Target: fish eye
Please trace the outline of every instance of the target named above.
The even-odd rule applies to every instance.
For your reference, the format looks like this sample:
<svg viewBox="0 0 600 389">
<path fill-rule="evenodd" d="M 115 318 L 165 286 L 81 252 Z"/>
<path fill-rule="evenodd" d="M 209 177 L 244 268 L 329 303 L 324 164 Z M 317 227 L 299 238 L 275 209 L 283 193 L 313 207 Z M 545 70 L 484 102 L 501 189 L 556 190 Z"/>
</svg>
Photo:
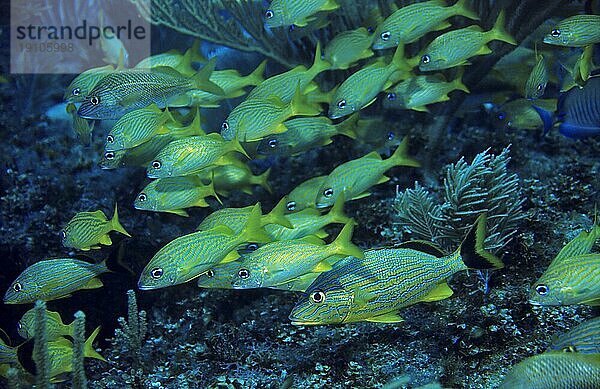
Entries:
<svg viewBox="0 0 600 389">
<path fill-rule="evenodd" d="M 17 329 L 20 330 L 24 327 L 22 325 L 19 321 L 17 324 Z"/>
<path fill-rule="evenodd" d="M 100 98 L 97 96 L 93 96 L 91 97 L 90 98 L 90 103 L 95 106 L 96 104 L 97 106 L 100 102 Z"/>
<path fill-rule="evenodd" d="M 67 235 L 65 230 L 61 230 L 60 235 L 62 240 L 66 239 L 66 237 Z"/>
<path fill-rule="evenodd" d="M 577 352 L 577 348 L 573 345 L 568 345 L 570 346 L 566 346 L 561 349 L 562 352 L 571 353 Z"/>
<path fill-rule="evenodd" d="M 161 268 L 155 268 L 151 270 L 150 274 L 152 278 L 157 279 L 161 278 L 163 274 L 163 269 Z"/>
<path fill-rule="evenodd" d="M 227 121 L 226 121 L 222 123 L 221 129 L 224 130 L 228 130 L 230 127 Z"/>
<path fill-rule="evenodd" d="M 325 294 L 323 291 L 317 291 L 310 294 L 310 299 L 313 303 L 318 304 L 323 303 L 325 300 L 326 295 Z"/>
<path fill-rule="evenodd" d="M 78 96 L 82 93 L 81 92 L 80 88 L 74 88 L 72 91 L 72 95 L 74 96 Z"/>
<path fill-rule="evenodd" d="M 141 202 L 143 202 L 147 200 L 147 195 L 144 193 L 140 193 L 138 197 L 138 200 Z"/>
<path fill-rule="evenodd" d="M 539 284 L 541 285 L 537 285 L 535 289 L 538 294 L 542 296 L 546 295 L 547 294 L 549 290 L 547 286 L 543 284 Z"/>
<path fill-rule="evenodd" d="M 288 30 L 289 32 L 293 32 L 296 28 L 296 26 L 292 24 L 292 25 L 289 26 Z"/>
<path fill-rule="evenodd" d="M 498 119 L 500 120 L 504 120 L 506 117 L 507 116 L 503 113 L 499 113 L 501 114 L 498 114 Z"/>
<path fill-rule="evenodd" d="M 274 14 L 274 12 L 272 10 L 268 9 L 265 13 L 265 18 L 268 19 L 269 19 L 273 18 Z"/>
<path fill-rule="evenodd" d="M 375 29 L 374 27 L 368 27 L 367 30 L 369 34 L 369 35 L 374 33 Z"/>
<path fill-rule="evenodd" d="M 426 64 L 430 62 L 431 60 L 430 56 L 428 55 L 423 55 L 421 58 L 421 62 L 424 64 Z"/>
<path fill-rule="evenodd" d="M 387 94 L 387 98 L 388 100 L 393 101 L 396 99 L 396 93 L 395 93 L 392 92 Z"/>
<path fill-rule="evenodd" d="M 258 249 L 258 244 L 256 243 L 249 243 L 246 247 L 247 251 L 248 250 L 254 251 Z"/>
<path fill-rule="evenodd" d="M 105 159 L 109 160 L 113 160 L 115 156 L 113 152 L 106 152 L 104 155 Z"/>
<path fill-rule="evenodd" d="M 340 109 L 344 109 L 346 106 L 347 105 L 346 100 L 341 100 L 337 102 L 337 107 Z"/>
<path fill-rule="evenodd" d="M 210 278 L 214 277 L 215 275 L 214 270 L 210 269 L 206 272 L 206 276 Z"/>
<path fill-rule="evenodd" d="M 250 274 L 249 270 L 243 268 L 238 271 L 238 275 L 241 279 L 245 279 L 249 278 Z"/>
<path fill-rule="evenodd" d="M 323 195 L 327 198 L 329 198 L 333 195 L 334 191 L 332 188 L 328 188 L 323 191 Z"/>
<path fill-rule="evenodd" d="M 552 37 L 559 37 L 561 35 L 561 31 L 558 29 L 553 29 L 550 34 L 551 34 Z"/>
<path fill-rule="evenodd" d="M 392 140 L 395 138 L 395 134 L 392 132 L 388 132 L 387 137 L 387 139 L 391 141 Z"/>
<path fill-rule="evenodd" d="M 113 135 L 111 135 L 109 134 L 106 139 L 106 140 L 108 143 L 112 143 L 114 142 L 114 138 Z"/>
<path fill-rule="evenodd" d="M 278 140 L 276 139 L 269 139 L 267 143 L 270 148 L 275 148 L 277 146 L 278 142 Z"/>
<path fill-rule="evenodd" d="M 390 31 L 384 31 L 386 32 L 382 32 L 380 36 L 383 41 L 388 41 L 391 36 L 391 35 Z"/>
<path fill-rule="evenodd" d="M 297 205 L 295 201 L 289 201 L 286 205 L 287 210 L 289 211 L 293 211 L 295 210 Z"/>
<path fill-rule="evenodd" d="M 538 84 L 536 88 L 537 91 L 542 91 L 543 87 L 543 84 Z"/>
<path fill-rule="evenodd" d="M 160 169 L 162 165 L 160 161 L 156 160 L 152 162 L 152 166 L 155 170 L 159 170 Z"/>
<path fill-rule="evenodd" d="M 14 283 L 12 287 L 15 292 L 20 292 L 23 288 L 21 283 L 17 282 L 15 283 Z"/>
</svg>

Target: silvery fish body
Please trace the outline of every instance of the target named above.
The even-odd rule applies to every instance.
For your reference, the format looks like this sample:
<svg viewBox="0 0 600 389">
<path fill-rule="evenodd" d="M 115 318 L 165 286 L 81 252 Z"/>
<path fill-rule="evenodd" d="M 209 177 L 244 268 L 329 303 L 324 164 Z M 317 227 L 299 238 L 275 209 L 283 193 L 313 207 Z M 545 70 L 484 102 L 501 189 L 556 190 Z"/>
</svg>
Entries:
<svg viewBox="0 0 600 389">
<path fill-rule="evenodd" d="M 4 297 L 4 304 L 17 304 L 32 303 L 38 300 L 49 301 L 68 296 L 77 290 L 98 288 L 102 286 L 102 282 L 97 277 L 101 274 L 109 271 L 104 262 L 96 264 L 70 258 L 40 260 L 23 271 L 11 285 Z"/>
</svg>

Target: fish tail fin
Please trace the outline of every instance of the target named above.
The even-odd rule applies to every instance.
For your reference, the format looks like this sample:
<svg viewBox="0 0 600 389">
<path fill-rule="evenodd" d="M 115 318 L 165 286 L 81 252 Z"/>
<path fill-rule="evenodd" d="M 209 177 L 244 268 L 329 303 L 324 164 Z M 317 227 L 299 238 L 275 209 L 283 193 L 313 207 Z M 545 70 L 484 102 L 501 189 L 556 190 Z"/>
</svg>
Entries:
<svg viewBox="0 0 600 389">
<path fill-rule="evenodd" d="M 265 172 L 257 176 L 253 176 L 253 178 L 252 183 L 260 186 L 265 189 L 265 190 L 271 194 L 273 193 L 273 190 L 271 186 L 268 181 L 269 176 L 271 172 L 271 168 L 268 168 Z"/>
<path fill-rule="evenodd" d="M 462 79 L 462 78 L 464 74 L 464 67 L 460 67 L 456 76 L 452 83 L 454 89 L 460 90 L 466 93 L 470 93 L 470 91 L 467 86 L 463 84 Z"/>
<path fill-rule="evenodd" d="M 390 158 L 388 158 L 389 162 L 392 166 L 401 166 L 420 167 L 420 163 L 408 155 L 408 137 L 404 137 L 401 143 L 396 149 Z"/>
<path fill-rule="evenodd" d="M 360 118 L 360 114 L 357 112 L 355 112 L 345 120 L 339 124 L 335 125 L 337 133 L 344 135 L 352 139 L 356 139 L 357 135 L 354 129 L 355 129 Z"/>
<path fill-rule="evenodd" d="M 95 340 L 100 331 L 101 327 L 102 326 L 98 326 L 84 343 L 84 356 L 100 360 L 106 362 L 107 362 L 105 358 L 97 352 L 95 350 L 93 347 L 93 343 Z"/>
<path fill-rule="evenodd" d="M 509 32 L 506 31 L 505 26 L 505 11 L 501 10 L 495 23 L 493 27 L 489 32 L 492 38 L 498 40 L 508 43 L 512 45 L 517 45 L 516 41 Z"/>
<path fill-rule="evenodd" d="M 216 66 L 217 58 L 216 56 L 210 59 L 202 69 L 195 74 L 192 78 L 194 83 L 197 88 L 210 93 L 217 95 L 225 95 L 223 89 L 209 79 Z"/>
<path fill-rule="evenodd" d="M 306 116 L 315 116 L 320 114 L 321 110 L 319 106 L 309 102 L 306 95 L 302 94 L 299 83 L 298 84 L 291 102 L 291 107 L 293 115 Z"/>
<path fill-rule="evenodd" d="M 552 128 L 554 124 L 554 114 L 551 112 L 535 105 L 532 105 L 532 108 L 537 112 L 541 119 L 543 123 L 544 128 L 543 133 L 543 135 L 546 135 Z"/>
<path fill-rule="evenodd" d="M 356 224 L 353 219 L 349 218 L 344 212 L 345 196 L 342 192 L 337 198 L 334 204 L 330 210 L 328 214 L 329 219 L 329 223 L 344 223 L 352 222 Z"/>
<path fill-rule="evenodd" d="M 331 68 L 332 65 L 327 61 L 322 58 L 322 53 L 320 41 L 318 41 L 316 45 L 315 51 L 315 55 L 312 66 L 308 71 L 312 73 L 315 76 L 320 73 Z"/>
<path fill-rule="evenodd" d="M 485 213 L 482 213 L 478 218 L 465 237 L 458 249 L 461 258 L 466 267 L 472 269 L 489 269 L 493 268 L 498 269 L 505 267 L 501 260 L 484 248 L 484 241 L 486 237 L 486 227 L 487 217 Z"/>
<path fill-rule="evenodd" d="M 480 19 L 477 13 L 476 13 L 467 6 L 467 1 L 469 0 L 458 0 L 452 7 L 455 11 L 456 15 L 460 15 L 468 18 L 474 20 L 480 20 Z"/>
<path fill-rule="evenodd" d="M 265 231 L 262 226 L 262 215 L 261 206 L 258 202 L 252 209 L 250 215 L 247 220 L 240 234 L 240 238 L 241 238 L 243 242 L 249 242 L 266 243 L 271 241 L 272 239 Z"/>
<path fill-rule="evenodd" d="M 295 228 L 287 218 L 285 214 L 287 210 L 286 206 L 287 202 L 287 198 L 283 197 L 269 213 L 268 218 L 269 223 L 273 224 L 277 224 L 285 227 L 290 229 Z"/>
<path fill-rule="evenodd" d="M 121 224 L 119 220 L 118 214 L 117 203 L 115 203 L 114 212 L 113 216 L 110 222 L 112 230 L 119 232 L 127 236 L 127 237 L 131 237 L 131 236 L 124 228 Z"/>
<path fill-rule="evenodd" d="M 333 253 L 338 254 L 344 255 L 353 256 L 360 259 L 364 258 L 364 254 L 362 250 L 351 241 L 352 236 L 355 224 L 353 219 L 350 219 L 344 226 L 334 241 L 329 245 Z"/>
<path fill-rule="evenodd" d="M 229 143 L 228 147 L 230 151 L 236 151 L 242 154 L 249 159 L 251 159 L 250 157 L 241 144 L 237 138 L 238 137 L 235 137 L 229 141 Z"/>
<path fill-rule="evenodd" d="M 247 84 L 251 86 L 256 86 L 263 82 L 264 80 L 264 75 L 267 63 L 267 60 L 263 60 L 257 67 L 254 71 L 245 77 L 247 81 Z"/>
<path fill-rule="evenodd" d="M 405 45 L 401 42 L 396 49 L 392 58 L 391 65 L 400 71 L 404 71 L 409 72 L 412 68 L 406 60 L 404 54 L 405 56 Z"/>
<path fill-rule="evenodd" d="M 190 58 L 191 62 L 206 63 L 208 60 L 202 55 L 200 51 L 201 41 L 200 39 L 195 39 L 192 45 L 188 50 L 191 54 Z"/>
</svg>

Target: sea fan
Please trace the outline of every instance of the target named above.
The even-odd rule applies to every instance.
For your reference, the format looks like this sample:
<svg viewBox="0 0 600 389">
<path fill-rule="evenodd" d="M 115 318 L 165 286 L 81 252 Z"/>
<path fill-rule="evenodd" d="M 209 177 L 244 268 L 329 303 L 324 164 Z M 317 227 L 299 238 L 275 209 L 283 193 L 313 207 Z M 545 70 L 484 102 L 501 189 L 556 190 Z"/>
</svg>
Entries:
<svg viewBox="0 0 600 389">
<path fill-rule="evenodd" d="M 517 229 L 520 222 L 524 217 L 521 207 L 523 202 L 519 189 L 519 178 L 516 174 L 508 172 L 507 166 L 510 160 L 508 146 L 497 156 L 490 154 L 488 149 L 477 155 L 471 164 L 467 163 L 463 157 L 457 162 L 446 167 L 446 177 L 443 184 L 443 204 L 436 204 L 435 197 L 417 182 L 414 188 L 397 194 L 394 207 L 397 212 L 396 221 L 411 237 L 433 241 L 450 250 L 458 245 L 479 214 L 487 212 L 489 237 L 485 240 L 488 250 L 497 251 L 506 245 Z"/>
</svg>

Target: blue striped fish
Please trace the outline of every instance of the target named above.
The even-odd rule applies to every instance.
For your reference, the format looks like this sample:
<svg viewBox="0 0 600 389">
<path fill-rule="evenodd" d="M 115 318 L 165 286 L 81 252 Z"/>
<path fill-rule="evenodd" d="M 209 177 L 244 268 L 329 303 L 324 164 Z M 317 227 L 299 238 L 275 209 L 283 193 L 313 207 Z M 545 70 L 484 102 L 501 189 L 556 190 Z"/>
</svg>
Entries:
<svg viewBox="0 0 600 389">
<path fill-rule="evenodd" d="M 0 365 L 6 364 L 9 365 L 17 365 L 18 363 L 17 347 L 12 347 L 7 345 L 1 337 L 0 339 Z"/>
<path fill-rule="evenodd" d="M 168 110 L 162 111 L 154 104 L 148 107 L 136 110 L 123 115 L 115 124 L 107 136 L 104 151 L 114 151 L 126 149 L 130 149 L 148 141 L 157 134 L 164 134 L 169 132 L 169 128 L 163 125 L 168 121 L 174 121 Z"/>
<path fill-rule="evenodd" d="M 470 19 L 476 20 L 480 19 L 475 13 L 467 8 L 466 4 L 466 0 L 460 0 L 452 6 L 446 8 L 446 2 L 443 0 L 430 0 L 432 1 L 419 2 L 405 6 L 397 10 L 379 24 L 375 32 L 375 39 L 373 43 L 373 49 L 385 49 L 395 47 L 401 44 L 405 44 L 412 43 L 430 32 L 435 31 L 443 30 L 450 27 L 450 23 L 446 21 L 449 18 L 458 15 L 464 16 Z"/>
<path fill-rule="evenodd" d="M 313 148 L 327 145 L 332 143 L 332 137 L 338 135 L 344 135 L 353 139 L 356 137 L 353 130 L 359 118 L 358 114 L 354 114 L 344 121 L 336 125 L 332 124 L 331 120 L 323 116 L 291 119 L 283 123 L 288 130 L 279 134 L 273 134 L 261 140 L 257 147 L 258 154 L 268 155 L 272 154 L 284 156 L 288 156 L 295 155 Z"/>
<path fill-rule="evenodd" d="M 304 27 L 310 22 L 316 19 L 314 15 L 321 11 L 331 11 L 340 7 L 335 0 L 305 0 L 301 1 L 295 0 L 273 0 L 265 14 L 265 19 L 266 25 L 271 28 L 296 25 L 294 26 Z"/>
<path fill-rule="evenodd" d="M 320 274 L 291 312 L 290 317 L 293 325 L 305 325 L 338 324 L 365 321 L 387 323 L 395 323 L 403 320 L 397 312 L 401 309 L 420 302 L 438 301 L 450 297 L 453 293 L 446 282 L 454 273 L 472 268 L 502 268 L 502 261 L 483 249 L 486 219 L 485 215 L 481 215 L 460 246 L 454 253 L 447 255 L 431 244 L 424 242 L 408 242 L 396 248 L 386 248 L 367 250 L 363 259 L 348 257 L 336 263 L 331 271 Z"/>
<path fill-rule="evenodd" d="M 238 272 L 240 268 L 240 260 L 236 261 L 217 265 L 201 275 L 197 280 L 198 287 L 206 288 L 233 289 L 232 283 L 238 276 Z M 301 276 L 282 284 L 270 287 L 272 289 L 292 291 L 305 291 L 318 275 L 318 273 L 308 273 L 308 274 Z"/>
<path fill-rule="evenodd" d="M 317 210 L 313 208 L 308 208 L 301 211 L 289 214 L 285 217 L 290 223 L 289 227 L 282 224 L 273 224 L 265 226 L 267 233 L 275 240 L 286 240 L 299 239 L 311 235 L 315 235 L 322 239 L 329 235 L 322 229 L 327 225 L 336 223 L 345 224 L 353 220 L 345 215 L 343 210 L 344 202 L 343 196 L 339 196 L 334 205 L 328 213 L 323 215 Z"/>
<path fill-rule="evenodd" d="M 351 241 L 354 223 L 348 222 L 333 242 L 325 246 L 321 240 L 313 236 L 301 239 L 278 241 L 265 244 L 254 251 L 243 256 L 237 272 L 238 276 L 233 283 L 233 287 L 237 289 L 264 288 L 278 285 L 309 273 L 319 273 L 331 269 L 331 264 L 327 260 L 331 257 L 343 255 L 353 255 L 359 257 L 363 256 L 361 249 L 354 245 Z"/>
<path fill-rule="evenodd" d="M 325 208 L 333 205 L 340 195 L 344 195 L 344 199 L 351 200 L 362 198 L 371 195 L 368 191 L 372 186 L 386 182 L 390 179 L 383 174 L 388 170 L 396 166 L 406 166 L 419 167 L 419 163 L 408 155 L 408 139 L 404 138 L 402 142 L 388 159 L 382 160 L 380 155 L 376 152 L 372 152 L 362 157 L 342 164 L 336 167 L 327 177 L 320 186 L 315 202 L 317 208 Z"/>
<path fill-rule="evenodd" d="M 555 352 L 548 352 L 524 359 L 512 368 L 503 381 L 499 389 L 594 389 L 600 387 L 600 354 L 586 354 Z"/>
<path fill-rule="evenodd" d="M 600 237 L 600 226 L 594 222 L 594 226 L 588 231 L 583 230 L 562 248 L 553 260 L 552 263 L 560 262 L 562 259 L 591 253 L 593 247 Z"/>
<path fill-rule="evenodd" d="M 245 151 L 237 139 L 226 141 L 217 132 L 206 135 L 187 137 L 173 141 L 161 150 L 152 162 L 148 166 L 146 170 L 148 178 L 159 178 L 183 176 L 196 174 L 210 167 L 218 165 L 224 165 L 228 163 L 228 154 L 235 151 L 247 156 Z"/>
<path fill-rule="evenodd" d="M 107 245 L 113 244 L 108 233 L 112 231 L 116 231 L 129 237 L 132 237 L 119 222 L 117 204 L 115 203 L 114 213 L 112 219 L 108 220 L 105 214 L 100 210 L 92 212 L 79 212 L 68 222 L 61 232 L 62 243 L 65 247 L 78 249 L 86 251 L 90 249 L 100 249 L 100 244 Z"/>
<path fill-rule="evenodd" d="M 540 278 L 539 278 L 530 292 L 529 301 L 532 305 L 574 305 L 581 304 L 595 306 L 600 305 L 600 253 L 578 255 L 564 258 L 557 262 L 553 262 Z"/>
<path fill-rule="evenodd" d="M 561 46 L 576 47 L 583 47 L 600 42 L 600 15 L 575 15 L 558 22 L 544 38 L 542 42 L 549 44 Z"/>
<path fill-rule="evenodd" d="M 335 36 L 327 45 L 324 50 L 324 59 L 330 63 L 332 70 L 338 69 L 345 70 L 358 61 L 364 59 L 372 57 L 374 54 L 370 47 L 374 37 L 364 26 L 354 30 L 345 31 Z"/>
<path fill-rule="evenodd" d="M 422 71 L 429 71 L 446 69 L 467 64 L 467 60 L 473 56 L 490 54 L 492 51 L 487 45 L 490 41 L 499 40 L 513 45 L 517 44 L 513 37 L 505 31 L 504 24 L 504 11 L 501 11 L 493 28 L 489 31 L 483 32 L 479 26 L 472 26 L 460 29 L 450 31 L 434 39 L 425 49 L 418 68 Z"/>
<path fill-rule="evenodd" d="M 152 137 L 150 140 L 130 149 L 111 151 L 104 151 L 99 164 L 102 169 L 115 169 L 122 166 L 146 166 L 156 157 L 158 153 L 172 141 L 192 136 L 206 135 L 200 125 L 200 117 L 197 112 L 196 115 L 190 124 L 186 126 L 181 126 L 180 124 L 167 122 L 165 126 L 169 131 L 164 134 L 158 134 Z"/>
<path fill-rule="evenodd" d="M 542 97 L 545 91 L 547 84 L 549 80 L 549 71 L 547 63 L 543 55 L 541 54 L 536 54 L 536 63 L 533 68 L 526 82 L 525 87 L 525 96 L 527 99 L 534 100 Z"/>
<path fill-rule="evenodd" d="M 217 193 L 228 196 L 231 191 L 239 190 L 246 194 L 253 195 L 253 186 L 260 186 L 270 193 L 272 193 L 272 189 L 268 181 L 269 175 L 271 170 L 270 168 L 258 175 L 254 175 L 252 171 L 247 164 L 236 158 L 232 158 L 227 165 L 217 166 L 211 173 Z"/>
<path fill-rule="evenodd" d="M 74 324 L 74 320 L 71 324 L 67 325 L 63 323 L 60 313 L 46 310 L 46 338 L 50 341 L 54 340 L 62 336 L 69 336 L 73 338 Z M 17 324 L 17 328 L 19 335 L 23 338 L 28 340 L 34 338 L 35 334 L 35 327 L 36 315 L 35 308 L 32 308 L 24 314 Z"/>
<path fill-rule="evenodd" d="M 187 282 L 199 276 L 221 262 L 226 263 L 236 260 L 239 256 L 236 250 L 242 244 L 248 242 L 255 242 L 262 243 L 270 241 L 270 237 L 265 233 L 260 224 L 261 212 L 258 204 L 253 207 L 251 214 L 240 234 L 235 234 L 230 228 L 221 225 L 207 231 L 199 231 L 176 238 L 160 249 L 153 257 L 143 270 L 138 283 L 139 289 L 144 290 L 158 289 Z"/>
<path fill-rule="evenodd" d="M 249 206 L 241 208 L 223 208 L 212 213 L 205 218 L 197 228 L 197 230 L 210 230 L 220 225 L 224 225 L 231 229 L 234 233 L 239 234 L 242 230 L 253 210 L 255 206 Z M 293 226 L 284 214 L 285 210 L 286 199 L 282 198 L 279 202 L 269 213 L 261 216 L 261 226 L 273 225 L 279 225 L 293 228 Z M 260 210 L 260 202 L 258 206 Z"/>
<path fill-rule="evenodd" d="M 70 296 L 74 292 L 81 289 L 93 289 L 102 287 L 103 285 L 98 276 L 109 271 L 105 262 L 94 264 L 71 258 L 61 258 L 38 261 L 24 270 L 11 285 L 5 294 L 4 299 L 4 304 L 19 304 L 32 303 L 38 300 L 48 301 Z"/>
<path fill-rule="evenodd" d="M 410 69 L 404 58 L 404 45 L 399 45 L 389 65 L 379 60 L 357 71 L 350 76 L 338 87 L 333 96 L 329 108 L 328 116 L 332 119 L 335 119 L 347 116 L 364 108 L 375 102 L 378 94 L 400 80 L 408 78 Z"/>
<path fill-rule="evenodd" d="M 578 325 L 566 333 L 554 338 L 548 350 L 549 351 L 575 352 L 583 354 L 600 353 L 600 317 L 595 317 L 597 318 L 590 319 Z"/>
<path fill-rule="evenodd" d="M 77 76 L 67 87 L 64 94 L 64 100 L 70 103 L 82 103 L 94 87 L 106 76 L 116 70 L 113 65 L 105 65 L 107 66 L 98 67 L 86 70 Z"/>
<path fill-rule="evenodd" d="M 188 215 L 184 208 L 197 207 L 210 207 L 205 198 L 212 196 L 219 200 L 215 192 L 213 182 L 206 186 L 198 176 L 184 176 L 182 177 L 170 177 L 157 179 L 149 183 L 137 196 L 133 206 L 137 209 L 158 212 L 165 212 L 187 217 Z"/>
<path fill-rule="evenodd" d="M 331 64 L 321 58 L 321 47 L 319 42 L 317 42 L 314 60 L 312 65 L 308 70 L 305 66 L 300 65 L 286 72 L 275 75 L 268 78 L 254 88 L 247 97 L 247 100 L 254 99 L 260 99 L 265 100 L 274 96 L 279 98 L 282 102 L 287 104 L 291 102 L 297 88 L 302 94 L 306 94 L 317 91 L 318 87 L 312 80 L 320 73 L 330 68 Z"/>
<path fill-rule="evenodd" d="M 286 196 L 288 200 L 286 207 L 289 212 L 297 212 L 307 208 L 315 208 L 315 198 L 317 197 L 320 188 L 328 176 L 318 176 L 309 179 L 303 182 L 296 187 Z"/>
</svg>

